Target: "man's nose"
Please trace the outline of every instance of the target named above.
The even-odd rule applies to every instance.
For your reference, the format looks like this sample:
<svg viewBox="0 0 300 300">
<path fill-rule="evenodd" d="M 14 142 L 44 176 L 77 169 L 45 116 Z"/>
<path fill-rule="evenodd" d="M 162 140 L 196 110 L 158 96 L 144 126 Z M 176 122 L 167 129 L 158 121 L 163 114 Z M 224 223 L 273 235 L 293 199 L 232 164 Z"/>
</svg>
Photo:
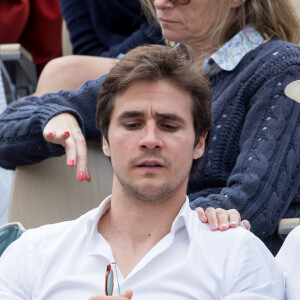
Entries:
<svg viewBox="0 0 300 300">
<path fill-rule="evenodd" d="M 163 143 L 160 131 L 159 130 L 154 122 L 149 122 L 144 128 L 142 135 L 143 133 L 143 135 L 140 141 L 139 146 L 141 150 L 150 149 L 155 149 L 160 150 L 163 144 Z"/>
</svg>

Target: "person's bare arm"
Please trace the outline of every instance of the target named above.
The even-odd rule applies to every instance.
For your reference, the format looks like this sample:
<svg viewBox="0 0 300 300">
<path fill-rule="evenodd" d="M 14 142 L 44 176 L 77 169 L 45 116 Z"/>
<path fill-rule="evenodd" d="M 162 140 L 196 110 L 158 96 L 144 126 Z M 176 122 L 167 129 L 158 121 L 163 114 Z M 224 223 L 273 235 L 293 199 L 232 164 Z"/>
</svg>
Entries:
<svg viewBox="0 0 300 300">
<path fill-rule="evenodd" d="M 74 90 L 78 88 L 88 80 L 91 79 L 95 79 L 108 73 L 118 60 L 117 59 L 101 57 L 78 55 L 70 55 L 57 58 L 50 61 L 43 70 L 39 78 L 36 90 L 34 95 L 40 97 L 47 93 L 54 93 L 60 90 Z"/>
</svg>

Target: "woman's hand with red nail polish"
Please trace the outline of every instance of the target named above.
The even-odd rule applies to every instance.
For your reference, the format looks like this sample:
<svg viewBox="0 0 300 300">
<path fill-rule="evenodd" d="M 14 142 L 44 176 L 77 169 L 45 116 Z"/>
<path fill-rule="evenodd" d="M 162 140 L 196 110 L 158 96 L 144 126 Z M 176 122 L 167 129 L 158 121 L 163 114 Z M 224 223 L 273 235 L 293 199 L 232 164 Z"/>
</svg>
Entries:
<svg viewBox="0 0 300 300">
<path fill-rule="evenodd" d="M 46 125 L 43 132 L 44 138 L 49 142 L 63 146 L 65 148 L 67 159 L 67 165 L 72 167 L 76 165 L 76 176 L 79 181 L 85 180 L 90 181 L 91 177 L 87 169 L 87 150 L 85 138 L 78 123 L 76 119 L 72 114 L 68 113 L 62 113 L 53 117 Z"/>
</svg>

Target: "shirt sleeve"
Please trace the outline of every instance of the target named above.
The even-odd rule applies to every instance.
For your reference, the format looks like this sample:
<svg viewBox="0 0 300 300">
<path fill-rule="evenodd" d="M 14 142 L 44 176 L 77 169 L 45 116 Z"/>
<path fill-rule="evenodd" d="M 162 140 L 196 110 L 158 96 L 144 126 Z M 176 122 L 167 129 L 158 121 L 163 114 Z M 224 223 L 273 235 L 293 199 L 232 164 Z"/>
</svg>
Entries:
<svg viewBox="0 0 300 300">
<path fill-rule="evenodd" d="M 23 100 L 12 102 L 0 116 L 0 166 L 9 169 L 14 169 L 16 166 L 34 163 L 38 162 L 48 157 L 57 156 L 64 154 L 64 147 L 47 142 L 43 137 L 43 130 L 48 121 L 57 114 L 69 112 L 75 116 L 87 140 L 98 140 L 100 137 L 100 132 L 96 129 L 95 120 L 95 110 L 98 93 L 105 75 L 95 80 L 89 80 L 77 90 L 73 91 L 61 91 L 57 93 L 46 94 L 39 98 L 30 96 Z"/>
<path fill-rule="evenodd" d="M 262 242 L 252 234 L 248 232 L 247 233 L 238 247 L 236 255 L 234 255 L 235 265 L 232 271 L 227 273 L 232 273 L 232 278 L 225 278 L 228 282 L 228 289 L 223 300 L 284 300 L 284 279 L 279 267 L 272 255 Z"/>
<path fill-rule="evenodd" d="M 30 256 L 30 249 L 28 249 L 28 243 L 26 242 L 27 238 L 24 236 L 27 236 L 26 231 L 21 237 L 10 245 L 5 251 L 2 255 L 0 259 L 0 299 L 11 300 L 31 300 L 32 289 L 31 282 L 34 282 L 34 274 L 28 270 L 28 266 L 32 265 L 33 262 Z"/>
<path fill-rule="evenodd" d="M 208 189 L 204 189 L 189 195 L 192 209 L 200 206 L 205 209 L 210 206 L 227 209 L 236 208 L 241 214 L 242 218 L 250 220 L 251 225 L 251 231 L 261 238 L 266 238 L 275 232 L 279 222 L 286 214 L 288 210 L 294 209 L 291 203 L 295 197 L 300 186 L 300 174 L 299 170 L 300 152 L 300 122 L 300 105 L 284 95 L 284 87 L 299 76 L 300 68 L 297 64 L 286 68 L 281 74 L 272 75 L 259 89 L 253 93 L 239 141 L 239 147 L 240 151 L 228 180 L 224 186 Z"/>
</svg>

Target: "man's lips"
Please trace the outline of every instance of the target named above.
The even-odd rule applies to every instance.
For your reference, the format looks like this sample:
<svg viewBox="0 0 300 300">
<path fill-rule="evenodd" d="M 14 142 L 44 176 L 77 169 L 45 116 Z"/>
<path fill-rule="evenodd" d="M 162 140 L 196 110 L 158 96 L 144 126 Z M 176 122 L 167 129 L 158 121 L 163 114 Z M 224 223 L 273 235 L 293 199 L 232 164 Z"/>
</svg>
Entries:
<svg viewBox="0 0 300 300">
<path fill-rule="evenodd" d="M 164 166 L 161 162 L 154 160 L 145 160 L 141 162 L 139 162 L 136 166 L 139 168 L 143 168 L 150 169 L 163 168 Z"/>
</svg>

